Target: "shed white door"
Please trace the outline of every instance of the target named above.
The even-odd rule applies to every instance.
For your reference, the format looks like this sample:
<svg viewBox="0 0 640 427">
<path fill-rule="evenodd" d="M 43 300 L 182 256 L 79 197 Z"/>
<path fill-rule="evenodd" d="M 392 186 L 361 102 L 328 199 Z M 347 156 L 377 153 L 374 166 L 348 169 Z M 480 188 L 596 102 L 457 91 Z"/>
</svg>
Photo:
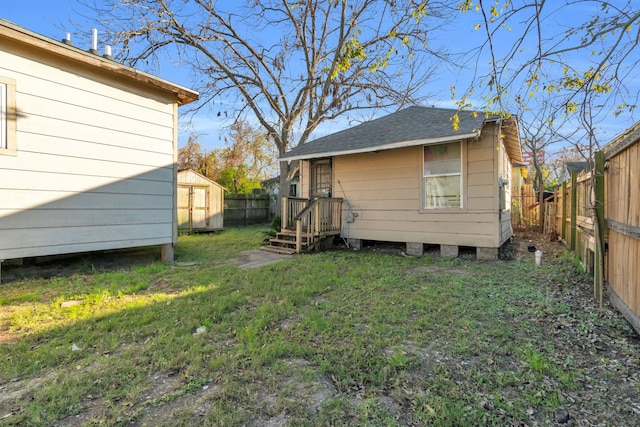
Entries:
<svg viewBox="0 0 640 427">
<path fill-rule="evenodd" d="M 191 220 L 193 229 L 203 229 L 208 228 L 208 193 L 207 188 L 201 187 L 193 187 L 192 195 L 191 202 L 192 200 L 191 209 Z"/>
<path fill-rule="evenodd" d="M 194 229 L 207 229 L 209 224 L 209 196 L 207 187 L 185 186 L 178 186 L 178 228 L 191 230 Z"/>
<path fill-rule="evenodd" d="M 191 228 L 190 223 L 190 196 L 191 186 L 178 186 L 178 204 L 177 208 L 178 222 L 178 229 L 187 230 Z"/>
</svg>

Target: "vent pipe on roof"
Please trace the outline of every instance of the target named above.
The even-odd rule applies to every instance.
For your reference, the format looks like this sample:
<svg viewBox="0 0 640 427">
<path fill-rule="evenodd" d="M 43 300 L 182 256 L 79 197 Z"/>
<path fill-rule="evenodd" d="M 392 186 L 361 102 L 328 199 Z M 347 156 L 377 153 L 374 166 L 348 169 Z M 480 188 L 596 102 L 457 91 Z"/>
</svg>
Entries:
<svg viewBox="0 0 640 427">
<path fill-rule="evenodd" d="M 99 53 L 97 49 L 98 37 L 98 31 L 95 27 L 91 30 L 92 32 L 92 42 L 91 49 L 88 51 L 93 54 L 99 55 Z"/>
<path fill-rule="evenodd" d="M 70 32 L 66 32 L 66 37 L 60 41 L 68 45 L 73 46 L 73 42 L 71 40 L 71 36 Z"/>
<path fill-rule="evenodd" d="M 105 53 L 103 56 L 103 58 L 110 60 L 113 60 L 111 49 L 111 46 L 107 45 L 106 47 L 105 45 Z"/>
</svg>

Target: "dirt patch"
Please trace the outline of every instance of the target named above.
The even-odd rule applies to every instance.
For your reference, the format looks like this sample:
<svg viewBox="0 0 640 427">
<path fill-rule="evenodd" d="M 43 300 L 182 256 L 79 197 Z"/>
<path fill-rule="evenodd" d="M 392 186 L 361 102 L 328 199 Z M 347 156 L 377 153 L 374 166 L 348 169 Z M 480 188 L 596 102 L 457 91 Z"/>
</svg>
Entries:
<svg viewBox="0 0 640 427">
<path fill-rule="evenodd" d="M 291 258 L 293 255 L 280 254 L 259 250 L 253 250 L 241 252 L 239 257 L 229 260 L 228 263 L 239 267 L 248 269 L 255 268 L 271 264 L 282 260 Z"/>
</svg>

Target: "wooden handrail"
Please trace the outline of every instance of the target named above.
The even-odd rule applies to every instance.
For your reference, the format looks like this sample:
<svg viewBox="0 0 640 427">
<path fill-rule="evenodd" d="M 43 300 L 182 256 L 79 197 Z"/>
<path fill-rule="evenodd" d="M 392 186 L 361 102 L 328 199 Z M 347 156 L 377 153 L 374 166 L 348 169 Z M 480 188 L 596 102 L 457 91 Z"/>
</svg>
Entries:
<svg viewBox="0 0 640 427">
<path fill-rule="evenodd" d="M 286 198 L 283 201 L 283 229 L 295 230 L 296 234 L 296 251 L 301 253 L 302 239 L 304 235 L 309 243 L 312 239 L 331 234 L 339 233 L 341 228 L 342 206 L 342 199 L 338 198 L 323 198 L 325 197 L 311 200 L 296 198 Z M 306 203 L 302 208 L 302 202 Z"/>
</svg>

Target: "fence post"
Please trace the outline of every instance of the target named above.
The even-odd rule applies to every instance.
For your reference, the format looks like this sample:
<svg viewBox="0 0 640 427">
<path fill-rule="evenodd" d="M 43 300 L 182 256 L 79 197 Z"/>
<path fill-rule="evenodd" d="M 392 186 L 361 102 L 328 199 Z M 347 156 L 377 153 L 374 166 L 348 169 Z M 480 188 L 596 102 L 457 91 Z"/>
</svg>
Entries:
<svg viewBox="0 0 640 427">
<path fill-rule="evenodd" d="M 561 232 L 561 236 L 562 240 L 566 243 L 567 242 L 566 237 L 566 230 L 567 208 L 567 199 L 566 195 L 567 191 L 567 185 L 566 181 L 562 183 L 562 205 Z"/>
<path fill-rule="evenodd" d="M 599 151 L 595 153 L 595 174 L 594 183 L 595 187 L 594 191 L 595 195 L 595 214 L 597 223 L 595 224 L 596 232 L 595 270 L 594 273 L 594 296 L 600 301 L 600 305 L 602 305 L 604 278 L 604 264 L 605 230 L 605 189 L 604 166 L 605 160 L 603 151 Z"/>
<path fill-rule="evenodd" d="M 571 201 L 570 224 L 570 249 L 575 252 L 576 246 L 577 224 L 577 172 L 573 171 L 571 174 Z"/>
</svg>

